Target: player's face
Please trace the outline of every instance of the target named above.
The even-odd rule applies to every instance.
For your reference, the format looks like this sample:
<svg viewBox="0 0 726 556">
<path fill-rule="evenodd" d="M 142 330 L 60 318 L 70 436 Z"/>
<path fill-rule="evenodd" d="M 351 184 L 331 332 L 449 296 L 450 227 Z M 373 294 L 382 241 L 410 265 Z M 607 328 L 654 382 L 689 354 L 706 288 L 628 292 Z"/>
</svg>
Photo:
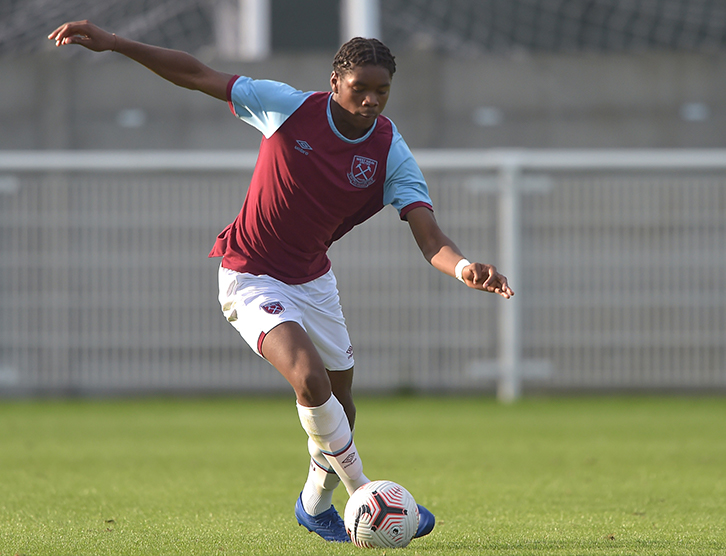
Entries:
<svg viewBox="0 0 726 556">
<path fill-rule="evenodd" d="M 382 112 L 388 100 L 391 84 L 391 76 L 388 70 L 382 66 L 372 65 L 356 66 L 350 71 L 340 74 L 334 71 L 331 77 L 331 87 L 333 91 L 333 102 L 331 108 L 333 119 L 336 126 L 342 134 L 351 139 L 358 138 L 365 134 Z"/>
</svg>

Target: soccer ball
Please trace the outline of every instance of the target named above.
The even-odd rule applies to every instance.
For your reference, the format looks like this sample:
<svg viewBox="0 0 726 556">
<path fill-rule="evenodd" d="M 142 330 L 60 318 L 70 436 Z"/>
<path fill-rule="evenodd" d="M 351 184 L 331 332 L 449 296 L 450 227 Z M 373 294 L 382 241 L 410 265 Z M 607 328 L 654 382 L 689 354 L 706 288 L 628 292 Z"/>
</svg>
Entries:
<svg viewBox="0 0 726 556">
<path fill-rule="evenodd" d="M 346 530 L 354 545 L 364 548 L 399 548 L 407 546 L 417 531 L 419 522 L 418 507 L 412 495 L 402 486 L 391 481 L 381 480 L 369 482 L 357 489 L 350 497 L 345 507 L 344 520 Z"/>
</svg>

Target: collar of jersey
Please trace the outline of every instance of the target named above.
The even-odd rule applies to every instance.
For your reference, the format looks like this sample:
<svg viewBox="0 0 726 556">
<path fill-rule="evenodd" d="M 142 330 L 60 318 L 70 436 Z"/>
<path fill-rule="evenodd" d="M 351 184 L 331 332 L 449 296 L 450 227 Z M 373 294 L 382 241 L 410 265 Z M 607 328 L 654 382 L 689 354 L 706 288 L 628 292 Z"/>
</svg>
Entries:
<svg viewBox="0 0 726 556">
<path fill-rule="evenodd" d="M 352 144 L 359 143 L 364 141 L 372 134 L 376 127 L 377 123 L 377 118 L 369 131 L 363 136 L 357 139 L 353 140 L 347 138 L 338 131 L 333 121 L 331 109 L 332 93 L 329 93 L 327 107 L 327 116 L 330 127 L 333 131 L 337 137 L 346 142 Z"/>
</svg>

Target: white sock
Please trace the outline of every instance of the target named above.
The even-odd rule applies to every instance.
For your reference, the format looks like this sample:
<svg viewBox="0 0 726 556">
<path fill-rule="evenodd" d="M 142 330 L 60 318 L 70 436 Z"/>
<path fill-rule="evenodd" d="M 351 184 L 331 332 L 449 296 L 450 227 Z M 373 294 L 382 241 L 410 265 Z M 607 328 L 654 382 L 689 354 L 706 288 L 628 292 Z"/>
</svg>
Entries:
<svg viewBox="0 0 726 556">
<path fill-rule="evenodd" d="M 311 457 L 307 480 L 303 489 L 301 496 L 303 507 L 308 514 L 313 515 L 317 515 L 329 509 L 332 505 L 332 498 L 334 490 L 340 483 L 340 479 L 325 458 L 322 452 L 312 440 L 308 438 L 308 447 Z"/>
<path fill-rule="evenodd" d="M 361 461 L 354 443 L 348 420 L 343 407 L 335 397 L 332 395 L 323 405 L 316 407 L 307 407 L 297 404 L 301 425 L 315 445 L 321 450 L 329 464 L 335 471 L 345 486 L 350 495 L 359 487 L 369 482 L 363 473 Z"/>
</svg>

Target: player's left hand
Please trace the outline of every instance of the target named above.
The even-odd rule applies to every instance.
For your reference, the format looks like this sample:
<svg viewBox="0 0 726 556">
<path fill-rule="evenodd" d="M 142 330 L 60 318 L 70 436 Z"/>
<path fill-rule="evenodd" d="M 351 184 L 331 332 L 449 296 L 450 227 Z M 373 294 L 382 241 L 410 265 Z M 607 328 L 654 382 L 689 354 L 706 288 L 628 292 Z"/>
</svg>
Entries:
<svg viewBox="0 0 726 556">
<path fill-rule="evenodd" d="M 467 286 L 476 289 L 498 294 L 507 299 L 514 295 L 514 291 L 509 287 L 506 277 L 498 272 L 496 266 L 474 262 L 462 269 L 462 278 Z"/>
</svg>

